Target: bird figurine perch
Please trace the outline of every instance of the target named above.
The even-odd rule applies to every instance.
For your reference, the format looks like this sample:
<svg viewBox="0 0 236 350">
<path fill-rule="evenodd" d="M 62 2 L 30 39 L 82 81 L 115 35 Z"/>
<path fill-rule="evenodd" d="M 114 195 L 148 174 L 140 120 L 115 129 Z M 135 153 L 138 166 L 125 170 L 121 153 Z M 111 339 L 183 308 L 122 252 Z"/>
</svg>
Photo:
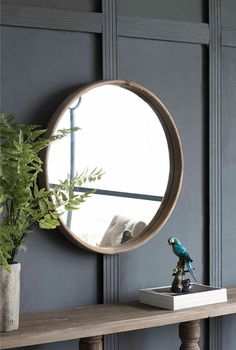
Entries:
<svg viewBox="0 0 236 350">
<path fill-rule="evenodd" d="M 174 279 L 172 283 L 171 290 L 171 292 L 176 293 L 187 293 L 191 292 L 192 284 L 190 279 L 183 279 L 183 275 L 184 276 L 186 272 L 189 272 L 195 281 L 196 283 L 197 281 L 194 274 L 194 270 L 192 264 L 193 261 L 190 256 L 187 250 L 176 237 L 172 237 L 168 239 L 168 243 L 172 246 L 173 253 L 179 258 L 179 260 L 175 269 L 173 273 Z"/>
</svg>

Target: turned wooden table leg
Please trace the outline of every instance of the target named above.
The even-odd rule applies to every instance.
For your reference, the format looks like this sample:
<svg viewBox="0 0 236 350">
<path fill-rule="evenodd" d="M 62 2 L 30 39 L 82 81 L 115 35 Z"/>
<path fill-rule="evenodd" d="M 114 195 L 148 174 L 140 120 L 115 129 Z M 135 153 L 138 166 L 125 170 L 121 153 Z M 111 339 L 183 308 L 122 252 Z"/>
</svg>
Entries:
<svg viewBox="0 0 236 350">
<path fill-rule="evenodd" d="M 180 348 L 180 350 L 200 350 L 199 344 L 200 334 L 200 322 L 201 321 L 197 320 L 195 321 L 191 321 L 180 323 L 179 328 L 179 336 L 182 342 L 182 344 Z"/>
<path fill-rule="evenodd" d="M 91 337 L 80 339 L 79 345 L 79 349 L 82 350 L 103 350 L 103 343 L 102 336 L 93 336 L 95 337 Z"/>
</svg>

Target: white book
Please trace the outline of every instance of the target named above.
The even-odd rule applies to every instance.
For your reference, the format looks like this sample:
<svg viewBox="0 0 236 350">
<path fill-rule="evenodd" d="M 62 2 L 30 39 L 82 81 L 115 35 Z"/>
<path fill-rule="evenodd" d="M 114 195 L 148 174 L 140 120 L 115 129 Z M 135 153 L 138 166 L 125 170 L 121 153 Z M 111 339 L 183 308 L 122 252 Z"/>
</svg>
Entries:
<svg viewBox="0 0 236 350">
<path fill-rule="evenodd" d="M 227 302 L 227 289 L 208 286 L 200 284 L 193 284 L 191 293 L 170 293 L 170 286 L 152 288 L 142 289 L 139 292 L 139 301 L 142 303 L 159 307 L 172 310 L 177 310 L 192 307 L 214 304 L 218 303 Z"/>
</svg>

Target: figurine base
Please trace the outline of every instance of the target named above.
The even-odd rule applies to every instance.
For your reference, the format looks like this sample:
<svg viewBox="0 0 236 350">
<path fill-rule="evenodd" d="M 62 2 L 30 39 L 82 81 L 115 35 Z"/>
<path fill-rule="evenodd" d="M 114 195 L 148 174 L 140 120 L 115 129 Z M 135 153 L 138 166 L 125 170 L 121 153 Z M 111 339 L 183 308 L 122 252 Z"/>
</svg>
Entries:
<svg viewBox="0 0 236 350">
<path fill-rule="evenodd" d="M 171 286 L 159 287 L 153 288 L 141 289 L 139 293 L 139 301 L 142 303 L 159 307 L 172 310 L 176 310 L 188 308 L 219 303 L 226 302 L 227 300 L 227 292 L 226 288 L 220 288 L 208 286 L 200 284 L 192 284 L 191 293 L 171 293 Z"/>
</svg>

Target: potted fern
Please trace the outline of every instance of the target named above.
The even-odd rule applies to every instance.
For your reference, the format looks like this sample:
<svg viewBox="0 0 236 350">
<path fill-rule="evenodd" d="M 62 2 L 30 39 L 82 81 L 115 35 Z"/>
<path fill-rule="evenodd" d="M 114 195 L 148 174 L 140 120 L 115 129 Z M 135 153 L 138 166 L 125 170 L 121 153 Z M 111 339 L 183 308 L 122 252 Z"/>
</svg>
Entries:
<svg viewBox="0 0 236 350">
<path fill-rule="evenodd" d="M 37 125 L 31 125 L 15 124 L 13 116 L 5 116 L 2 112 L 0 115 L 0 152 L 1 156 L 0 161 L 0 280 L 1 284 L 0 297 L 0 330 L 5 331 L 17 329 L 19 322 L 19 301 L 20 279 L 20 264 L 16 262 L 16 257 L 19 250 L 25 248 L 25 242 L 28 236 L 33 232 L 32 230 L 35 224 L 44 229 L 54 229 L 60 225 L 59 216 L 66 210 L 76 209 L 94 191 L 89 191 L 80 195 L 75 194 L 73 190 L 74 186 L 80 186 L 87 182 L 95 181 L 102 176 L 101 170 L 94 169 L 92 172 L 85 172 L 80 175 L 60 181 L 60 183 L 50 190 L 38 187 L 38 178 L 42 170 L 42 161 L 38 154 L 51 143 L 66 136 L 71 132 L 75 132 L 78 128 L 59 130 L 57 134 L 50 137 L 46 137 L 47 130 Z"/>
</svg>

